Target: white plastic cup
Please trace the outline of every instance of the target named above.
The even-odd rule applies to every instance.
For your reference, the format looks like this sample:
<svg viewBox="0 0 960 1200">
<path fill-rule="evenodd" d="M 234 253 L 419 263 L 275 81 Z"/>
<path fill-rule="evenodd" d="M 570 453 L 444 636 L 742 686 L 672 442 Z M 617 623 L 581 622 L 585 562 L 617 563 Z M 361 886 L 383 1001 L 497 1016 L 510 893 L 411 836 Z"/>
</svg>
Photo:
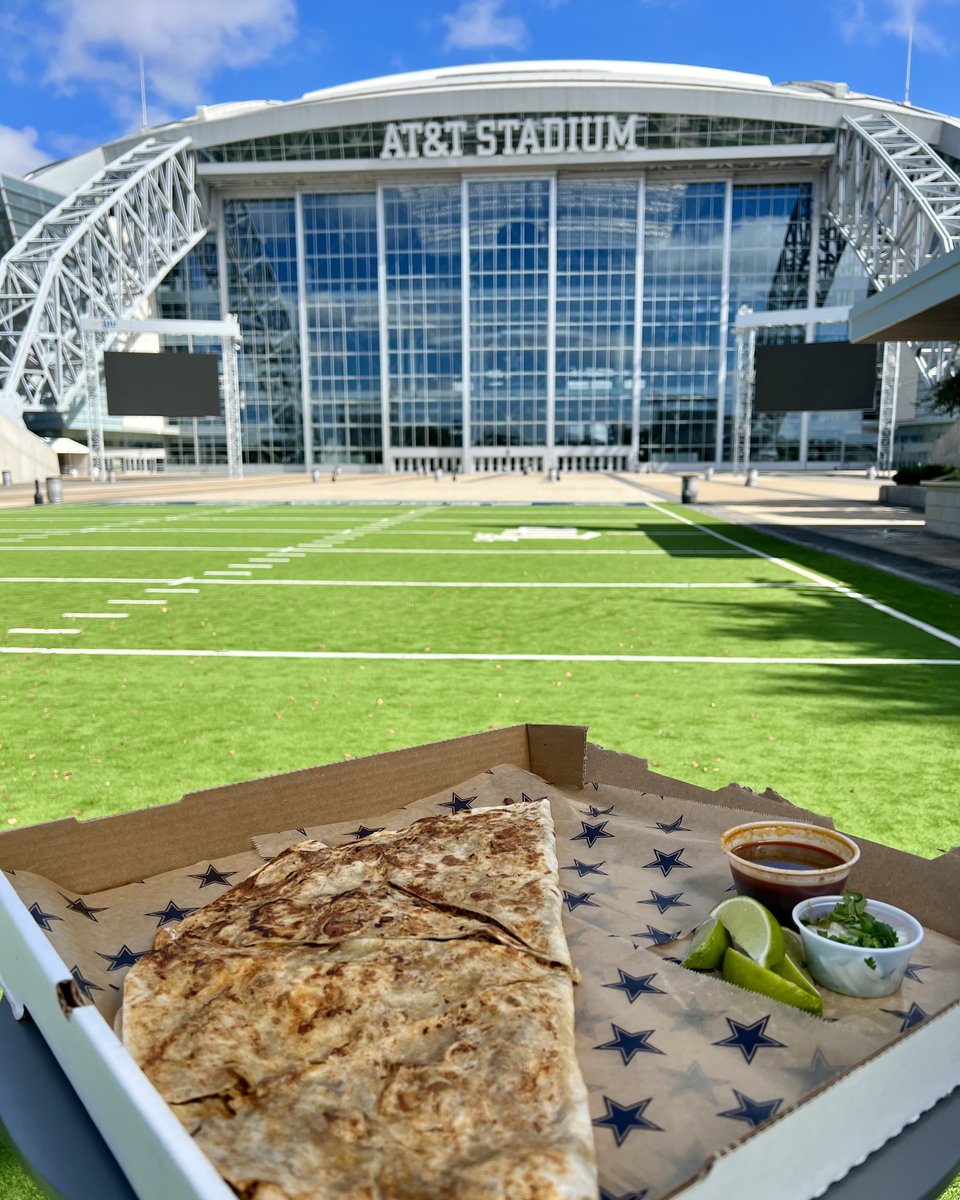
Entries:
<svg viewBox="0 0 960 1200">
<path fill-rule="evenodd" d="M 843 898 L 839 895 L 810 898 L 799 902 L 792 911 L 793 921 L 803 941 L 808 969 L 816 982 L 838 993 L 863 998 L 881 997 L 892 994 L 900 987 L 912 954 L 922 942 L 924 931 L 919 922 L 905 911 L 880 901 L 867 900 L 866 908 L 870 915 L 892 926 L 897 932 L 900 940 L 896 946 L 884 948 L 861 947 L 829 940 L 804 924 L 804 919 L 814 920 L 832 911 Z"/>
</svg>

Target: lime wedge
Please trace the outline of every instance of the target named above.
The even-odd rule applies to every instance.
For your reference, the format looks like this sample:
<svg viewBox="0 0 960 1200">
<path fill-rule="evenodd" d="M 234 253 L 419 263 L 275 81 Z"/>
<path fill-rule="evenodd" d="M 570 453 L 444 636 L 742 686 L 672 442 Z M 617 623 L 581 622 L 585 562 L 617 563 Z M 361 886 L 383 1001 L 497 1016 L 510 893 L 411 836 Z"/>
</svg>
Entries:
<svg viewBox="0 0 960 1200">
<path fill-rule="evenodd" d="M 807 974 L 802 970 L 788 952 L 782 961 L 774 965 L 771 970 L 785 980 L 809 992 L 819 998 L 819 993 Z"/>
<path fill-rule="evenodd" d="M 805 965 L 807 960 L 806 953 L 803 941 L 800 935 L 793 929 L 787 927 L 781 926 L 781 930 L 783 935 L 787 954 L 798 964 Z"/>
<path fill-rule="evenodd" d="M 774 971 L 763 968 L 746 956 L 731 948 L 725 952 L 722 967 L 722 975 L 725 980 L 742 988 L 818 1016 L 822 1014 L 823 1009 L 822 1000 L 819 994 L 791 982 Z"/>
<path fill-rule="evenodd" d="M 726 929 L 734 943 L 751 958 L 762 967 L 768 968 L 783 959 L 785 952 L 784 938 L 779 924 L 771 912 L 753 898 L 738 895 L 722 902 L 713 909 L 710 915 L 716 918 Z"/>
<path fill-rule="evenodd" d="M 686 968 L 697 970 L 713 970 L 720 967 L 725 952 L 730 945 L 730 938 L 724 926 L 711 916 L 697 928 L 687 956 L 680 965 Z"/>
</svg>

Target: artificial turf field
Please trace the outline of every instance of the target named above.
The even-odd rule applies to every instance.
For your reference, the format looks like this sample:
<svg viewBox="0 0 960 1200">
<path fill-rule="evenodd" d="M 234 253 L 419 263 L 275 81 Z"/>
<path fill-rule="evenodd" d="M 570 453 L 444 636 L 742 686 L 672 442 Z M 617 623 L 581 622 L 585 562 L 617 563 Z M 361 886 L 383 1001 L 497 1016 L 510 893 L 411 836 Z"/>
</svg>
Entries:
<svg viewBox="0 0 960 1200">
<path fill-rule="evenodd" d="M 660 772 L 717 788 L 732 781 L 760 790 L 770 785 L 799 805 L 831 815 L 840 829 L 929 857 L 960 841 L 955 751 L 960 699 L 960 606 L 957 597 L 654 500 L 623 506 L 394 505 L 70 506 L 0 510 L 0 824 L 11 826 L 69 816 L 88 818 L 178 799 L 186 791 L 527 721 L 588 724 L 592 741 L 648 758 Z M 30 1186 L 0 1156 L 0 1199 L 31 1196 Z"/>
</svg>

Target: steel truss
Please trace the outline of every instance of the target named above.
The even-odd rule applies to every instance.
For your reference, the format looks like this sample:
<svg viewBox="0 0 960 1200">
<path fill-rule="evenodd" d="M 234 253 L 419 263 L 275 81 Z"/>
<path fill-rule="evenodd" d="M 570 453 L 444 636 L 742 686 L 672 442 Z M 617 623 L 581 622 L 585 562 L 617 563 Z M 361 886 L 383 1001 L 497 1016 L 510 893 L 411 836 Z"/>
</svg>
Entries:
<svg viewBox="0 0 960 1200">
<path fill-rule="evenodd" d="M 54 406 L 64 411 L 86 389 L 81 317 L 117 320 L 133 317 L 168 272 L 206 233 L 195 185 L 195 163 L 188 138 L 169 144 L 151 138 L 114 160 L 48 214 L 0 261 L 0 409 L 18 420 L 24 406 Z M 116 333 L 108 335 L 107 346 L 114 340 Z"/>
<path fill-rule="evenodd" d="M 875 112 L 845 119 L 838 132 L 837 153 L 827 181 L 826 211 L 865 267 L 878 291 L 920 268 L 925 262 L 960 245 L 960 177 L 921 139 L 889 114 Z M 899 345 L 887 342 L 884 349 L 878 429 L 877 467 L 884 472 L 892 466 L 897 391 L 901 366 Z M 958 346 L 949 342 L 924 345 L 910 344 L 922 377 L 932 385 L 958 360 Z"/>
</svg>

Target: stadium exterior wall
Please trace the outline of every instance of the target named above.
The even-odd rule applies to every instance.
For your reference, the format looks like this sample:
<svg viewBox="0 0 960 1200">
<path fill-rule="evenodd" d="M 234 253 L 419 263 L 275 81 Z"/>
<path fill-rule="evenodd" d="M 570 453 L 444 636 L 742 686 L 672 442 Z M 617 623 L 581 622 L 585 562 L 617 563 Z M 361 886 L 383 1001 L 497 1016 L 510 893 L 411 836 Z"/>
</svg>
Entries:
<svg viewBox="0 0 960 1200">
<path fill-rule="evenodd" d="M 156 297 L 158 315 L 212 319 L 236 311 L 243 327 L 244 455 L 249 463 L 277 467 L 319 463 L 374 469 L 632 469 L 647 463 L 725 463 L 731 458 L 736 309 L 789 310 L 854 303 L 869 290 L 865 267 L 832 233 L 823 204 L 836 129 L 847 114 L 888 111 L 944 153 L 960 153 L 960 126 L 954 119 L 855 94 L 839 84 L 772 84 L 764 77 L 654 63 L 515 63 L 417 73 L 328 89 L 289 103 L 255 102 L 206 108 L 154 135 L 192 138 L 211 233 L 163 282 Z M 873 462 L 877 430 L 868 415 L 849 413 L 766 414 L 754 423 L 751 457 L 760 463 L 845 465 Z M 171 464 L 217 461 L 226 453 L 222 421 L 184 422 L 167 444 Z M 813 324 L 765 329 L 760 336 L 773 341 L 846 338 L 846 327 Z M 75 183 L 69 161 L 39 174 L 39 182 L 63 189 Z M 901 415 L 911 415 L 918 377 L 902 380 Z M 99 148 L 105 162 L 135 143 L 129 139 Z"/>
</svg>

